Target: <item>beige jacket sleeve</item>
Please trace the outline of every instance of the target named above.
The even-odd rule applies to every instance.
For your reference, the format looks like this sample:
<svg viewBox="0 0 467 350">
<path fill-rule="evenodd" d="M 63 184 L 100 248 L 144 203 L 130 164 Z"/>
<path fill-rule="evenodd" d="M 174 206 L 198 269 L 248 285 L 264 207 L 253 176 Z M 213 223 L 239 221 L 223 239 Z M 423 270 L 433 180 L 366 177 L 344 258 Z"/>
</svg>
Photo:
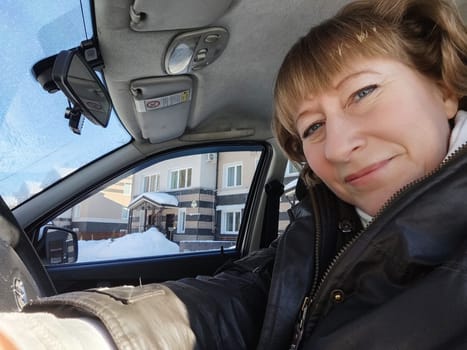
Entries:
<svg viewBox="0 0 467 350">
<path fill-rule="evenodd" d="M 98 321 L 91 318 L 84 317 L 78 318 L 60 318 L 48 313 L 35 313 L 29 314 L 16 312 L 18 313 L 0 313 L 0 350 L 50 350 L 54 349 L 67 350 L 80 350 L 99 349 L 108 350 L 115 349 L 113 343 L 104 327 Z"/>
</svg>

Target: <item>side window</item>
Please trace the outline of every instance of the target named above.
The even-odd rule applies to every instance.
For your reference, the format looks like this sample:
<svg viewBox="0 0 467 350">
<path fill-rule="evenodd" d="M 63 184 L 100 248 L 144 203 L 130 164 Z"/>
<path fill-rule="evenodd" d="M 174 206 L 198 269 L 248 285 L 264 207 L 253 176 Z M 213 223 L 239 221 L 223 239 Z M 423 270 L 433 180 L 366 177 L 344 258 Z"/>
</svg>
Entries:
<svg viewBox="0 0 467 350">
<path fill-rule="evenodd" d="M 299 173 L 299 169 L 298 169 L 296 164 L 295 164 L 289 160 L 287 163 L 287 164 L 284 176 L 287 177 L 298 177 Z"/>
<path fill-rule="evenodd" d="M 257 148 L 250 151 L 227 151 L 212 153 L 203 153 L 169 159 L 149 165 L 116 182 L 109 185 L 55 218 L 52 224 L 72 230 L 78 234 L 78 263 L 150 256 L 181 254 L 188 252 L 235 248 L 247 198 L 256 168 L 262 151 Z"/>
<path fill-rule="evenodd" d="M 289 217 L 287 212 L 297 201 L 295 193 L 295 189 L 299 175 L 299 166 L 288 160 L 284 174 L 284 192 L 281 198 L 279 219 L 278 226 L 278 233 L 281 234 L 285 231 L 286 228 L 289 223 Z"/>
<path fill-rule="evenodd" d="M 242 164 L 227 164 L 224 167 L 225 180 L 224 178 L 225 187 L 229 188 L 234 187 L 238 187 L 242 185 Z"/>
</svg>

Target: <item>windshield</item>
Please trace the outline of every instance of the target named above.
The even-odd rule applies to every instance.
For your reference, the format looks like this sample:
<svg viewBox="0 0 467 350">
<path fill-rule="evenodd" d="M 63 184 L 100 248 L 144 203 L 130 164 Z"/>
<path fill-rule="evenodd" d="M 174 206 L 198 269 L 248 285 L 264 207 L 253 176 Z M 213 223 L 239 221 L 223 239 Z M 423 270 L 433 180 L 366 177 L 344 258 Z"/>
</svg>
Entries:
<svg viewBox="0 0 467 350">
<path fill-rule="evenodd" d="M 113 113 L 106 129 L 85 120 L 81 135 L 74 134 L 70 129 L 64 115 L 68 102 L 61 92 L 50 94 L 44 90 L 32 75 L 31 68 L 39 60 L 58 53 L 62 50 L 79 46 L 82 41 L 93 36 L 89 4 L 84 1 L 81 5 L 79 0 L 61 1 L 51 0 L 31 1 L 3 0 L 0 6 L 0 23 L 2 23 L 2 49 L 0 53 L 0 64 L 3 72 L 0 84 L 0 194 L 10 207 L 13 208 L 61 178 L 99 157 L 129 142 L 130 136 Z"/>
</svg>

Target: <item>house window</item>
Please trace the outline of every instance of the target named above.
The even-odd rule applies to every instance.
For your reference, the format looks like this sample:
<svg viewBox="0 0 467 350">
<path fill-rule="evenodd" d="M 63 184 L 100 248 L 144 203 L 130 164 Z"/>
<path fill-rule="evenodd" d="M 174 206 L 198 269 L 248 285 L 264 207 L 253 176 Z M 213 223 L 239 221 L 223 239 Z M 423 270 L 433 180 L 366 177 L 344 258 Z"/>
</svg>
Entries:
<svg viewBox="0 0 467 350">
<path fill-rule="evenodd" d="M 78 204 L 74 206 L 72 210 L 72 217 L 75 218 L 79 218 L 80 216 L 80 204 Z"/>
<path fill-rule="evenodd" d="M 184 169 L 181 169 L 173 171 L 170 172 L 170 189 L 175 189 L 186 188 L 191 187 L 192 173 L 192 168 L 188 168 Z"/>
<path fill-rule="evenodd" d="M 131 190 L 132 184 L 130 183 L 124 183 L 123 186 L 123 194 L 126 195 L 131 195 Z"/>
<path fill-rule="evenodd" d="M 297 176 L 299 175 L 299 171 L 294 163 L 289 160 L 287 163 L 286 172 L 285 171 L 285 176 Z"/>
<path fill-rule="evenodd" d="M 153 174 L 155 175 L 148 176 L 144 176 L 143 181 L 143 191 L 141 192 L 155 192 L 159 191 L 160 187 L 160 175 L 158 174 Z"/>
<path fill-rule="evenodd" d="M 241 216 L 241 212 L 240 210 L 236 210 L 234 211 L 225 211 L 223 214 L 223 233 L 228 234 L 238 234 L 239 228 L 240 228 Z"/>
<path fill-rule="evenodd" d="M 127 208 L 122 208 L 121 219 L 124 220 L 128 220 L 129 214 L 129 209 Z"/>
<path fill-rule="evenodd" d="M 139 211 L 138 231 L 140 232 L 144 232 L 145 228 L 145 223 L 146 213 L 144 209 L 142 207 Z"/>
<path fill-rule="evenodd" d="M 242 166 L 241 164 L 237 164 L 235 165 L 229 165 L 225 167 L 225 179 L 226 187 L 238 187 L 242 185 Z"/>
<path fill-rule="evenodd" d="M 186 219 L 186 208 L 181 208 L 178 210 L 177 229 L 177 233 L 185 233 Z"/>
</svg>

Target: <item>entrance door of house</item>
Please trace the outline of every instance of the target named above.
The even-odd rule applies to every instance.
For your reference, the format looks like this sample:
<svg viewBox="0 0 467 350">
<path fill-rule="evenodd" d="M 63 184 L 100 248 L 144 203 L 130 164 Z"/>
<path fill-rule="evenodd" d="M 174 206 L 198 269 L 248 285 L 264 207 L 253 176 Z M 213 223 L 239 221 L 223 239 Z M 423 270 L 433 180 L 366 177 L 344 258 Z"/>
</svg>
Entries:
<svg viewBox="0 0 467 350">
<path fill-rule="evenodd" d="M 173 232 L 175 228 L 174 229 L 175 214 L 167 214 L 166 216 L 166 220 L 165 231 L 167 236 L 169 240 L 173 240 Z"/>
</svg>

